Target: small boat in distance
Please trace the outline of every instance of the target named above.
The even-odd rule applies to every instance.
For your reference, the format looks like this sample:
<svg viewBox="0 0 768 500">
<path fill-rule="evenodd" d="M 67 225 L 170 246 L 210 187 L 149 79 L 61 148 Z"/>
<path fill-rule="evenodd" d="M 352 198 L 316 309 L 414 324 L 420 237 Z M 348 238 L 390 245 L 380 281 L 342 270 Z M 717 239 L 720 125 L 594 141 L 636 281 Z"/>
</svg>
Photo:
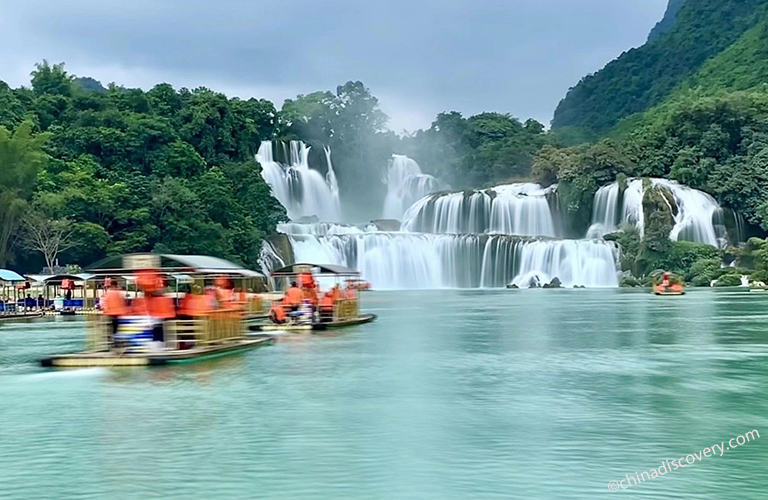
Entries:
<svg viewBox="0 0 768 500">
<path fill-rule="evenodd" d="M 56 355 L 40 360 L 43 367 L 103 367 L 160 365 L 195 361 L 237 353 L 271 343 L 274 339 L 267 335 L 251 336 L 247 334 L 246 322 L 255 305 L 261 308 L 261 298 L 249 291 L 265 276 L 222 259 L 206 256 L 141 253 L 106 258 L 86 270 L 94 276 L 85 282 L 85 287 L 103 291 L 98 304 L 101 314 L 87 315 L 86 348 L 81 352 Z"/>
<path fill-rule="evenodd" d="M 665 272 L 661 276 L 661 280 L 657 282 L 657 278 L 653 278 L 653 294 L 661 296 L 677 296 L 685 294 L 683 281 L 681 277 L 671 274 L 673 273 Z"/>
<path fill-rule="evenodd" d="M 275 271 L 271 274 L 276 289 L 284 293 L 276 297 L 272 304 L 268 323 L 250 325 L 250 330 L 256 332 L 295 332 L 324 330 L 357 325 L 374 321 L 378 317 L 374 314 L 360 314 L 359 281 L 359 272 L 341 266 L 301 263 L 290 265 Z M 336 282 L 324 294 L 321 290 L 320 280 L 325 281 L 332 280 Z M 346 278 L 346 286 L 343 290 L 338 282 Z"/>
</svg>

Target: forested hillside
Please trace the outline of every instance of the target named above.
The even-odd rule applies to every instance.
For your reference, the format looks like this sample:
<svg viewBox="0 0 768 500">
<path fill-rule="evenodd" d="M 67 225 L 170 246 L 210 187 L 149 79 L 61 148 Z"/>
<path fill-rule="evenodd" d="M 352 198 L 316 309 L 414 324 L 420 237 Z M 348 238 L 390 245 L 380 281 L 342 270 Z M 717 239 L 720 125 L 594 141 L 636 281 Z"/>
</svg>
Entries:
<svg viewBox="0 0 768 500">
<path fill-rule="evenodd" d="M 678 10 L 671 27 L 662 25 L 662 32 L 641 47 L 629 50 L 595 74 L 586 76 L 570 91 L 556 109 L 552 124 L 553 128 L 576 127 L 600 134 L 611 128 L 623 118 L 648 109 L 662 102 L 690 77 L 698 71 L 707 60 L 725 50 L 735 42 L 748 30 L 766 18 L 768 0 L 687 0 Z"/>
<path fill-rule="evenodd" d="M 12 261 L 17 268 L 38 272 L 45 262 L 41 255 L 51 256 L 36 244 L 30 230 L 44 234 L 47 241 L 57 243 L 61 263 L 89 263 L 107 253 L 154 250 L 172 252 L 213 254 L 255 266 L 262 237 L 274 231 L 275 223 L 284 218 L 284 212 L 263 181 L 253 156 L 261 138 L 275 134 L 276 110 L 270 101 L 230 99 L 209 89 L 177 90 L 164 84 L 145 91 L 112 86 L 105 90 L 93 80 L 75 80 L 60 66 L 41 63 L 32 74 L 31 88 L 12 89 L 0 82 L 0 230 L 0 268 Z"/>
</svg>

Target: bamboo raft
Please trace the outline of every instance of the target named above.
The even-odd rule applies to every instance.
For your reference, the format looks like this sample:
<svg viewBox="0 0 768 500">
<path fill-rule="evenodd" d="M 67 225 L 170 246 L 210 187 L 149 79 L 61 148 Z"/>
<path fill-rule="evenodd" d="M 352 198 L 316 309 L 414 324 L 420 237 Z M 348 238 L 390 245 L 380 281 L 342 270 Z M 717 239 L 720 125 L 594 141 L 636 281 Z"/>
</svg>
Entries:
<svg viewBox="0 0 768 500">
<path fill-rule="evenodd" d="M 321 331 L 346 327 L 369 323 L 373 321 L 378 317 L 374 314 L 365 314 L 358 317 L 324 323 L 302 324 L 273 324 L 251 325 L 249 328 L 251 332 L 296 332 Z"/>
<path fill-rule="evenodd" d="M 125 352 L 116 350 L 101 352 L 87 352 L 59 355 L 54 356 L 41 360 L 41 366 L 46 367 L 73 368 L 104 367 L 154 366 L 197 361 L 233 354 L 272 343 L 274 338 L 264 335 L 258 337 L 250 338 L 219 345 L 212 345 L 183 350 L 132 352 Z"/>
<path fill-rule="evenodd" d="M 43 316 L 43 312 L 34 312 L 30 313 L 22 313 L 4 314 L 0 315 L 0 322 L 7 321 L 15 321 L 29 319 L 34 319 L 39 318 Z"/>
<path fill-rule="evenodd" d="M 678 296 L 685 295 L 685 292 L 683 291 L 670 292 L 654 291 L 654 295 L 661 296 Z"/>
<path fill-rule="evenodd" d="M 41 360 L 42 367 L 102 367 L 162 365 L 195 361 L 237 353 L 272 343 L 274 339 L 269 335 L 246 336 L 241 312 L 233 310 L 219 310 L 211 313 L 202 319 L 165 321 L 165 349 L 155 350 L 140 347 L 114 348 L 110 340 L 110 324 L 108 318 L 101 316 L 88 316 L 86 347 L 85 351 L 77 353 L 52 356 Z"/>
</svg>

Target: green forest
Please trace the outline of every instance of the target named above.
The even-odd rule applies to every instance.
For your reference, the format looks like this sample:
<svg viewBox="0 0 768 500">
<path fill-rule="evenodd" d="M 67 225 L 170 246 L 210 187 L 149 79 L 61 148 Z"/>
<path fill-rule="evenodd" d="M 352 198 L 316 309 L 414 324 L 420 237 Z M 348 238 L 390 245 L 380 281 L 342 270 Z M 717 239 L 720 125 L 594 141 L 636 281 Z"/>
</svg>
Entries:
<svg viewBox="0 0 768 500">
<path fill-rule="evenodd" d="M 287 216 L 262 179 L 255 155 L 261 141 L 301 139 L 313 147 L 309 163 L 324 170 L 323 146 L 331 146 L 344 202 L 359 208 L 360 218 L 376 218 L 386 191 L 381 178 L 393 152 L 413 157 L 425 172 L 436 175 L 458 189 L 483 188 L 504 182 L 533 180 L 547 186 L 557 182 L 561 212 L 573 238 L 583 237 L 589 223 L 594 194 L 602 184 L 631 177 L 665 177 L 712 194 L 722 205 L 743 215 L 747 236 L 764 236 L 768 225 L 768 0 L 671 1 L 665 18 L 654 29 L 645 45 L 627 52 L 573 87 L 557 108 L 551 131 L 535 120 L 521 120 L 506 113 L 486 112 L 467 117 L 455 111 L 440 113 L 428 129 L 401 136 L 392 132 L 374 94 L 361 82 L 351 81 L 337 87 L 287 99 L 279 108 L 267 100 L 230 98 L 207 88 L 176 89 L 165 83 L 146 91 L 69 75 L 63 64 L 40 63 L 32 72 L 29 86 L 13 89 L 0 81 L 0 267 L 12 265 L 28 273 L 50 265 L 56 257 L 63 264 L 87 264 L 108 254 L 141 251 L 215 254 L 255 268 L 262 242 Z M 626 284 L 645 282 L 656 269 L 671 269 L 697 285 L 742 271 L 768 282 L 768 249 L 761 238 L 723 250 L 668 239 L 673 214 L 652 189 L 644 202 L 648 226 L 643 238 L 629 228 L 608 237 L 620 243 Z"/>
</svg>

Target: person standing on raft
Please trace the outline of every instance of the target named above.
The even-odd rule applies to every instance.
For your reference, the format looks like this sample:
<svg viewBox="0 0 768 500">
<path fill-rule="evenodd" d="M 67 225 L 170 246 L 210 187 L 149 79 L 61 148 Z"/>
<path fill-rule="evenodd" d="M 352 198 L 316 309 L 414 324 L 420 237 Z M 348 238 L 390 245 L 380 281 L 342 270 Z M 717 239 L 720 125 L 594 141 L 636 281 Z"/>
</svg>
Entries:
<svg viewBox="0 0 768 500">
<path fill-rule="evenodd" d="M 110 335 L 113 336 L 118 332 L 119 317 L 128 315 L 129 309 L 126 304 L 125 297 L 117 284 L 113 285 L 109 284 L 106 292 L 103 297 L 102 311 L 105 316 L 109 317 L 111 326 Z"/>
</svg>

